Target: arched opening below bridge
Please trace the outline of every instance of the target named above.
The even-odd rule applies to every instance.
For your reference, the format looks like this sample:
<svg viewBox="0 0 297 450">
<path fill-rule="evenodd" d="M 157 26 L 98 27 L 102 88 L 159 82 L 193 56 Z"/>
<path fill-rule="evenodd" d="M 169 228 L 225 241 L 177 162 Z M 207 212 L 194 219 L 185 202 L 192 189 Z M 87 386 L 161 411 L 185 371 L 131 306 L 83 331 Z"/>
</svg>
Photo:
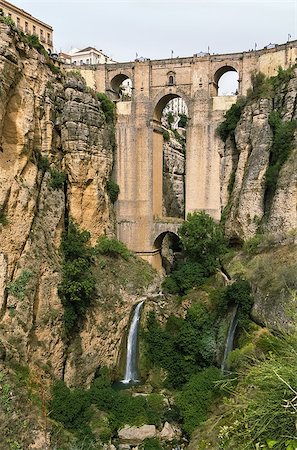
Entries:
<svg viewBox="0 0 297 450">
<path fill-rule="evenodd" d="M 113 98 L 113 100 L 118 101 L 131 101 L 132 97 L 132 92 L 133 88 L 132 81 L 127 75 L 123 74 L 119 74 L 112 78 L 112 79 L 110 83 L 111 91 Z"/>
<path fill-rule="evenodd" d="M 156 239 L 154 243 L 155 249 L 159 250 L 159 253 L 163 270 L 165 274 L 169 274 L 176 263 L 177 260 L 181 258 L 182 252 L 182 245 L 179 237 L 175 233 L 171 232 L 162 232 Z"/>
<path fill-rule="evenodd" d="M 184 99 L 175 94 L 168 94 L 161 98 L 157 104 L 154 111 L 153 148 L 153 209 L 154 217 L 159 218 L 176 218 L 180 219 L 185 217 L 185 173 L 186 151 L 186 145 L 188 118 L 188 109 Z"/>
<path fill-rule="evenodd" d="M 239 91 L 239 75 L 237 71 L 233 67 L 229 66 L 224 66 L 217 71 L 214 76 L 215 96 L 230 96 L 237 95 Z"/>
</svg>

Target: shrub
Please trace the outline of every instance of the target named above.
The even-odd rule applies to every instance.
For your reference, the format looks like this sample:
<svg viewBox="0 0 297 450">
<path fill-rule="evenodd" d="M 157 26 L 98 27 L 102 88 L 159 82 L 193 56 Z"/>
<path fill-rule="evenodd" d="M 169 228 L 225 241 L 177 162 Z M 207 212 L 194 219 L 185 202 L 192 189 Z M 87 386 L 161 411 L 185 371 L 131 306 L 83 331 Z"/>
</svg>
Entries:
<svg viewBox="0 0 297 450">
<path fill-rule="evenodd" d="M 143 449 L 144 450 L 162 450 L 163 448 L 159 440 L 155 438 L 148 438 L 144 440 Z"/>
<path fill-rule="evenodd" d="M 89 400 L 86 392 L 80 389 L 70 390 L 63 381 L 59 380 L 54 383 L 52 389 L 52 398 L 49 405 L 51 418 L 62 423 L 67 428 L 76 431 L 80 429 L 86 428 L 91 417 Z"/>
<path fill-rule="evenodd" d="M 97 98 L 100 102 L 102 110 L 105 116 L 106 122 L 114 124 L 116 115 L 116 108 L 114 103 L 108 98 L 106 94 L 102 93 L 97 93 Z"/>
<path fill-rule="evenodd" d="M 8 221 L 6 216 L 4 212 L 5 211 L 0 211 L 0 224 L 4 226 L 8 224 Z"/>
<path fill-rule="evenodd" d="M 242 112 L 245 105 L 244 99 L 239 99 L 225 114 L 225 120 L 218 126 L 217 131 L 221 139 L 225 142 L 229 136 L 234 140 L 235 138 L 235 130 L 238 123 L 241 117 Z"/>
<path fill-rule="evenodd" d="M 173 294 L 179 293 L 182 294 L 186 293 L 195 286 L 199 286 L 203 284 L 206 279 L 205 274 L 205 270 L 200 263 L 189 261 L 179 263 L 169 276 L 166 277 L 162 285 L 164 291 Z"/>
<path fill-rule="evenodd" d="M 81 232 L 73 222 L 69 222 L 68 229 L 62 236 L 61 248 L 64 256 L 64 261 L 62 269 L 62 280 L 59 286 L 58 291 L 64 307 L 64 322 L 65 334 L 67 338 L 73 333 L 79 322 L 84 316 L 85 312 L 95 295 L 95 280 L 91 270 L 92 261 L 91 257 L 92 253 L 92 249 L 87 245 L 90 237 L 89 233 L 85 231 Z"/>
<path fill-rule="evenodd" d="M 120 190 L 119 186 L 116 182 L 112 180 L 108 180 L 107 183 L 107 191 L 111 202 L 114 203 L 117 201 Z"/>
<path fill-rule="evenodd" d="M 51 179 L 49 185 L 51 188 L 56 190 L 61 189 L 64 187 L 64 184 L 66 180 L 66 176 L 64 172 L 56 170 L 57 169 L 52 169 L 50 173 L 51 173 Z"/>
<path fill-rule="evenodd" d="M 168 131 L 169 130 L 164 130 L 163 133 L 163 138 L 165 142 L 168 142 L 170 139 L 170 135 Z"/>
<path fill-rule="evenodd" d="M 11 17 L 2 15 L 0 17 L 0 22 L 1 22 L 9 26 L 10 28 L 15 29 L 16 29 L 16 27 L 15 23 Z"/>
<path fill-rule="evenodd" d="M 251 286 L 246 280 L 240 279 L 231 284 L 227 286 L 223 293 L 221 297 L 221 301 L 220 306 L 224 311 L 228 306 L 237 305 L 240 307 L 240 311 L 243 316 L 248 316 L 252 307 L 253 303 L 253 299 L 251 293 Z"/>
<path fill-rule="evenodd" d="M 174 121 L 174 117 L 172 113 L 173 112 L 168 111 L 170 112 L 168 112 L 166 118 L 167 116 L 167 121 L 171 129 L 171 125 Z"/>
<path fill-rule="evenodd" d="M 181 114 L 179 115 L 180 119 L 178 123 L 178 127 L 182 128 L 186 128 L 186 127 L 188 123 L 188 118 L 185 114 Z"/>
<path fill-rule="evenodd" d="M 128 260 L 132 255 L 132 254 L 123 243 L 113 238 L 108 238 L 107 236 L 103 236 L 99 238 L 95 247 L 95 253 L 103 254 L 104 255 L 108 255 L 112 257 L 121 257 L 126 260 Z"/>
<path fill-rule="evenodd" d="M 29 281 L 32 275 L 31 271 L 27 269 L 24 269 L 21 273 L 20 275 L 14 282 L 10 282 L 8 286 L 8 293 L 16 297 L 21 300 L 23 300 L 25 296 L 26 292 L 26 288 Z"/>
<path fill-rule="evenodd" d="M 220 224 L 215 223 L 213 219 L 207 214 L 204 212 L 197 212 L 199 213 L 188 214 L 187 220 L 182 225 L 179 230 L 179 234 L 186 256 L 191 260 L 201 264 L 203 268 L 205 275 L 211 275 L 220 264 L 219 259 L 226 250 L 226 244 Z"/>
<path fill-rule="evenodd" d="M 49 160 L 47 156 L 42 156 L 38 155 L 37 163 L 38 169 L 42 170 L 44 172 L 50 169 L 50 164 Z"/>
<path fill-rule="evenodd" d="M 26 35 L 25 36 L 26 42 L 33 48 L 34 48 L 41 54 L 47 58 L 48 58 L 48 53 L 40 42 L 38 37 L 36 35 L 32 35 L 28 34 Z"/>
<path fill-rule="evenodd" d="M 180 414 L 182 418 L 182 426 L 185 433 L 189 436 L 202 422 L 206 420 L 208 410 L 215 398 L 219 396 L 219 390 L 216 386 L 216 382 L 221 379 L 221 372 L 216 367 L 209 367 L 197 374 L 193 375 L 189 381 L 176 396 L 176 403 L 179 408 Z"/>
</svg>

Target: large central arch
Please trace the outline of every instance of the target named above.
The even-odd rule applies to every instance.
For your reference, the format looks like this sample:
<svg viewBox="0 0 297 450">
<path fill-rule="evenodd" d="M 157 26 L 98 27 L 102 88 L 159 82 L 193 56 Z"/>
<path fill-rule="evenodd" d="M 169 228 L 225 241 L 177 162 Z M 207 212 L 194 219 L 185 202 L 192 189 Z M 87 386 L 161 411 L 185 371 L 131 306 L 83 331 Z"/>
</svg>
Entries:
<svg viewBox="0 0 297 450">
<path fill-rule="evenodd" d="M 166 92 L 160 95 L 154 102 L 154 108 L 152 112 L 153 134 L 152 142 L 153 141 L 152 151 L 153 155 L 153 172 L 152 176 L 153 180 L 153 213 L 154 219 L 159 219 L 163 218 L 163 161 L 164 129 L 161 122 L 162 113 L 167 104 L 173 99 L 180 98 L 188 105 L 187 100 L 183 94 L 176 92 Z"/>
</svg>

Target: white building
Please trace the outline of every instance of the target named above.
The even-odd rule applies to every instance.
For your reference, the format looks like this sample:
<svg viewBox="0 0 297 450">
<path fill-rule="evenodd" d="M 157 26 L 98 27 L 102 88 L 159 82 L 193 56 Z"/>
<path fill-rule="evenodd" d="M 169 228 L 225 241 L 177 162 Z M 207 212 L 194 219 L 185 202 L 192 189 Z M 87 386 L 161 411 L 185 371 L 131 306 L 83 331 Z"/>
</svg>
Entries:
<svg viewBox="0 0 297 450">
<path fill-rule="evenodd" d="M 79 65 L 77 66 L 86 65 L 102 64 L 109 63 L 115 63 L 112 58 L 104 54 L 102 51 L 92 47 L 88 47 L 80 50 L 75 48 L 67 53 L 60 53 L 60 57 L 64 63 L 68 64 Z"/>
</svg>

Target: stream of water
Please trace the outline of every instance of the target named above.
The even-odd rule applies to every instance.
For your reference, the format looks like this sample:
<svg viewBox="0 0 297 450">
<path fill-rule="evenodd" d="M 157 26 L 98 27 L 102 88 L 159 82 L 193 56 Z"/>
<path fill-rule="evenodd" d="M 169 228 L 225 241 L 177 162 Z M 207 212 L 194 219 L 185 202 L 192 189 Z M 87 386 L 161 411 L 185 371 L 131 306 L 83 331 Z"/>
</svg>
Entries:
<svg viewBox="0 0 297 450">
<path fill-rule="evenodd" d="M 233 310 L 226 341 L 225 346 L 224 356 L 222 361 L 221 368 L 222 372 L 225 372 L 227 368 L 226 366 L 226 362 L 229 354 L 232 350 L 233 348 L 234 337 L 235 333 L 238 323 L 238 305 L 236 305 Z"/>
<path fill-rule="evenodd" d="M 126 363 L 124 379 L 120 381 L 125 384 L 134 383 L 139 382 L 137 370 L 137 353 L 138 333 L 141 311 L 144 301 L 138 303 L 135 309 L 128 334 L 127 345 Z"/>
</svg>

